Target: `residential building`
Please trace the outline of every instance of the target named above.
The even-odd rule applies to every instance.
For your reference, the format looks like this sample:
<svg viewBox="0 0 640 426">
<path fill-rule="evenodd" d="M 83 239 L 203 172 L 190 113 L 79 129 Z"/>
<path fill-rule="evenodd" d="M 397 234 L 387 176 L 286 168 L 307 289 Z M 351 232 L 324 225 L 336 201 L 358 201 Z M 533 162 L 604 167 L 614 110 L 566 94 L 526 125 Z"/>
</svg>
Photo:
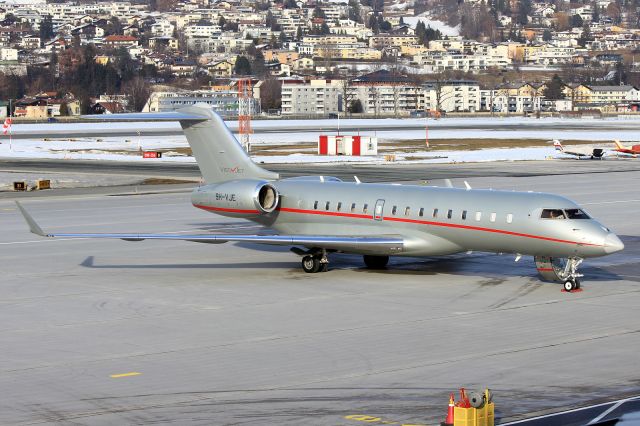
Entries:
<svg viewBox="0 0 640 426">
<path fill-rule="evenodd" d="M 409 115 L 411 111 L 421 109 L 423 93 L 422 88 L 408 79 L 405 75 L 387 70 L 380 70 L 353 79 L 350 84 L 353 100 L 360 100 L 363 108 L 363 113 L 376 116 L 384 115 L 389 116 Z"/>
<path fill-rule="evenodd" d="M 480 108 L 480 88 L 478 82 L 469 80 L 446 80 L 444 81 L 432 81 L 424 83 L 424 105 L 421 109 L 450 112 L 477 112 Z"/>
<path fill-rule="evenodd" d="M 293 79 L 289 80 L 283 78 L 281 92 L 282 97 L 281 110 L 282 115 L 317 115 L 324 116 L 331 113 L 338 113 L 344 109 L 342 104 L 343 94 L 343 82 L 340 80 L 335 80 L 315 79 L 306 81 Z"/>
</svg>

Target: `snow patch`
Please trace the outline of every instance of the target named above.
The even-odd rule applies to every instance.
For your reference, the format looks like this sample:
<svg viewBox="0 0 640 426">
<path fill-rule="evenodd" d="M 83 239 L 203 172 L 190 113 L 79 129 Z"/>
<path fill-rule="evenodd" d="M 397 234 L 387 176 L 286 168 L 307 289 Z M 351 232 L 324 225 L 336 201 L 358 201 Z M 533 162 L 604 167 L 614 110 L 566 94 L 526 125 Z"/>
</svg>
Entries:
<svg viewBox="0 0 640 426">
<path fill-rule="evenodd" d="M 435 30 L 439 30 L 444 36 L 460 36 L 460 26 L 452 27 L 441 21 L 436 20 L 429 17 L 424 16 L 414 17 L 402 17 L 405 24 L 409 25 L 413 28 L 415 28 L 418 22 L 422 21 L 426 27 L 430 27 Z"/>
</svg>

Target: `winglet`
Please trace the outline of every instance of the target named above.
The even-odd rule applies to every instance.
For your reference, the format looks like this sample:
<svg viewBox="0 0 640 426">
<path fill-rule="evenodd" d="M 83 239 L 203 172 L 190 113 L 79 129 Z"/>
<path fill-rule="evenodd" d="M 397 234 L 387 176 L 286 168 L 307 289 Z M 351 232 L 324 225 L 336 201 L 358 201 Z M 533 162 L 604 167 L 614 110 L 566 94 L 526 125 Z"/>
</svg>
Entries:
<svg viewBox="0 0 640 426">
<path fill-rule="evenodd" d="M 37 235 L 45 237 L 50 237 L 51 235 L 45 233 L 35 221 L 23 206 L 17 201 L 15 201 L 18 208 L 23 216 L 29 227 L 31 232 Z"/>
</svg>

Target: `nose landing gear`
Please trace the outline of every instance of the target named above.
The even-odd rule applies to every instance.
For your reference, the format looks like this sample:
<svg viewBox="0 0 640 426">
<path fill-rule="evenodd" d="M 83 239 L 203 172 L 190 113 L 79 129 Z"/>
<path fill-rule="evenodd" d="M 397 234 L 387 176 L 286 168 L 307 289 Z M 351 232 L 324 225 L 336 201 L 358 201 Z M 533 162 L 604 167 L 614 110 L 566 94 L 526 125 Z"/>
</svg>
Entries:
<svg viewBox="0 0 640 426">
<path fill-rule="evenodd" d="M 580 282 L 579 278 L 583 276 L 577 272 L 578 266 L 582 263 L 583 259 L 578 257 L 566 258 L 555 258 L 543 256 L 537 256 L 534 258 L 538 272 L 543 279 L 550 281 L 561 282 L 565 291 L 569 292 L 580 289 Z"/>
</svg>

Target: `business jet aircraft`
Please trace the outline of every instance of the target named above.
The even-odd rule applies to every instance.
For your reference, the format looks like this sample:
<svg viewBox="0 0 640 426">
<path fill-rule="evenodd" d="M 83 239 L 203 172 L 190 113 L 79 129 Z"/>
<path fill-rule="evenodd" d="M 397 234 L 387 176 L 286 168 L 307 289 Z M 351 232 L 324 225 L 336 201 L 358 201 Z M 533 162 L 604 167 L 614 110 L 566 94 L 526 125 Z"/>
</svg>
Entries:
<svg viewBox="0 0 640 426">
<path fill-rule="evenodd" d="M 584 258 L 603 256 L 622 250 L 624 246 L 617 236 L 582 210 L 577 204 L 563 197 L 542 193 L 481 190 L 417 186 L 345 182 L 333 177 L 302 177 L 283 179 L 253 163 L 218 115 L 209 108 L 196 105 L 170 113 L 122 114 L 116 120 L 138 120 L 148 118 L 179 121 L 196 158 L 206 184 L 195 189 L 192 194 L 192 203 L 195 207 L 224 216 L 247 219 L 276 230 L 278 235 L 225 235 L 109 234 L 45 233 L 18 202 L 19 208 L 33 233 L 46 237 L 83 238 L 117 238 L 129 241 L 139 241 L 147 239 L 180 240 L 205 243 L 246 242 L 290 246 L 292 251 L 302 257 L 302 269 L 309 273 L 326 271 L 331 253 L 363 254 L 365 264 L 372 269 L 385 267 L 390 256 L 431 256 L 473 251 L 515 254 L 518 261 L 521 255 L 534 255 L 537 268 L 543 278 L 562 282 L 568 291 L 579 287 L 578 267 Z"/>
<path fill-rule="evenodd" d="M 585 157 L 589 157 L 591 159 L 597 158 L 601 160 L 605 153 L 605 150 L 601 148 L 577 147 L 573 147 L 569 150 L 566 150 L 563 146 L 560 141 L 556 139 L 557 140 L 553 140 L 555 149 L 565 154 L 576 156 L 579 158 Z"/>
<path fill-rule="evenodd" d="M 634 145 L 630 148 L 625 146 L 621 144 L 619 140 L 615 140 L 614 143 L 616 147 L 615 151 L 620 153 L 629 154 L 635 157 L 640 154 L 640 145 Z"/>
</svg>

